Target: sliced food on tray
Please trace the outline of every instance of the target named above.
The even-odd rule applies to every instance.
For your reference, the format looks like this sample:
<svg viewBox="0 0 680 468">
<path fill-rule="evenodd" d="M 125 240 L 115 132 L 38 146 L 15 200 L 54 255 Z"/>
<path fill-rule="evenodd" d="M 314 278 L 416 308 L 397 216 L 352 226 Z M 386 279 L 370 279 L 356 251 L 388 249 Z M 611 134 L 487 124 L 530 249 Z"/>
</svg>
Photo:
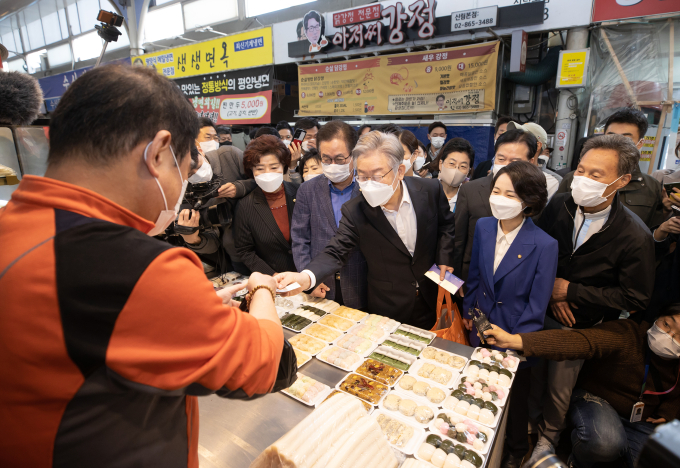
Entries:
<svg viewBox="0 0 680 468">
<path fill-rule="evenodd" d="M 436 335 L 432 332 L 408 325 L 402 324 L 396 329 L 395 334 L 402 335 L 414 340 L 428 344 L 430 344 Z"/>
<path fill-rule="evenodd" d="M 455 389 L 444 401 L 442 405 L 444 408 L 455 412 L 464 416 L 474 421 L 478 421 L 484 424 L 493 426 L 496 416 L 499 411 L 498 407 L 490 401 L 485 401 L 481 398 L 476 398 L 473 396 L 465 393 L 459 389 Z"/>
<path fill-rule="evenodd" d="M 345 349 L 340 348 L 336 346 L 332 346 L 318 355 L 317 358 L 330 364 L 347 371 L 352 370 L 361 360 L 360 356 Z"/>
<path fill-rule="evenodd" d="M 433 432 L 438 431 L 442 435 L 461 443 L 467 444 L 472 448 L 480 452 L 485 452 L 489 449 L 489 444 L 493 436 L 493 431 L 486 427 L 463 416 L 453 412 L 442 412 L 437 414 L 436 418 L 430 426 Z"/>
<path fill-rule="evenodd" d="M 479 468 L 483 465 L 483 460 L 475 451 L 466 449 L 463 445 L 457 444 L 448 439 L 444 440 L 439 436 L 435 434 L 429 434 L 417 450 L 417 454 L 418 458 L 429 462 L 437 468 L 448 467 L 473 468 Z"/>
<path fill-rule="evenodd" d="M 332 390 L 330 394 L 326 397 L 324 401 L 325 401 L 331 398 L 336 395 L 340 394 L 341 395 L 346 395 L 348 394 L 339 390 L 335 389 L 336 390 Z M 365 401 L 357 398 L 357 400 L 360 401 L 368 413 L 369 413 L 374 409 L 373 405 L 372 405 Z M 349 395 L 355 398 L 357 397 L 355 397 L 351 395 Z"/>
<path fill-rule="evenodd" d="M 418 403 L 410 399 L 403 397 L 396 393 L 390 393 L 385 398 L 382 404 L 388 411 L 397 411 L 405 416 L 414 418 L 419 424 L 427 424 L 434 419 L 434 411 L 429 407 Z"/>
<path fill-rule="evenodd" d="M 480 377 L 474 378 L 470 376 L 462 376 L 459 384 L 457 388 L 463 391 L 463 393 L 471 395 L 475 398 L 480 398 L 485 401 L 497 402 L 504 401 L 507 394 L 507 390 L 498 385 L 490 384 Z"/>
<path fill-rule="evenodd" d="M 367 325 L 379 327 L 388 332 L 392 332 L 400 323 L 390 318 L 374 314 L 370 314 L 364 323 Z"/>
<path fill-rule="evenodd" d="M 325 347 L 328 345 L 325 342 L 308 335 L 300 334 L 293 337 L 289 339 L 290 344 L 295 348 L 312 355 L 315 355 Z"/>
<path fill-rule="evenodd" d="M 385 385 L 357 374 L 351 373 L 339 384 L 339 389 L 350 394 L 358 397 L 372 404 L 377 405 L 383 396 L 389 391 L 389 387 L 385 386 Z"/>
<path fill-rule="evenodd" d="M 297 364 L 298 368 L 301 367 L 308 362 L 311 358 L 311 356 L 295 348 L 293 348 L 297 361 Z"/>
<path fill-rule="evenodd" d="M 355 323 L 351 321 L 341 317 L 335 315 L 329 314 L 320 319 L 319 322 L 324 325 L 344 332 L 351 328 Z"/>
<path fill-rule="evenodd" d="M 465 358 L 438 349 L 433 347 L 427 347 L 422 353 L 422 358 L 424 359 L 433 360 L 437 362 L 448 366 L 458 370 L 462 369 L 465 365 L 467 361 Z"/>
<path fill-rule="evenodd" d="M 365 338 L 377 343 L 384 337 L 386 333 L 385 330 L 379 327 L 366 324 L 359 324 L 354 327 L 347 332 L 351 334 L 364 338 Z"/>
<path fill-rule="evenodd" d="M 314 305 L 304 304 L 303 304 L 298 308 L 309 312 L 310 312 L 314 314 L 318 317 L 322 317 L 326 315 L 328 312 L 324 311 L 325 310 L 320 309 Z"/>
<path fill-rule="evenodd" d="M 377 381 L 390 386 L 394 385 L 399 378 L 403 375 L 403 371 L 397 369 L 391 366 L 375 360 L 373 359 L 367 359 L 355 372 L 358 374 L 362 375 Z"/>
<path fill-rule="evenodd" d="M 312 323 L 312 320 L 293 313 L 291 313 L 281 318 L 281 322 L 284 327 L 291 329 L 295 331 L 300 331 Z"/>
<path fill-rule="evenodd" d="M 415 356 L 419 356 L 426 347 L 424 343 L 417 342 L 409 339 L 404 336 L 393 334 L 386 339 L 381 344 Z"/>
<path fill-rule="evenodd" d="M 516 370 L 520 360 L 517 356 L 514 356 L 504 352 L 493 349 L 481 348 L 477 348 L 474 352 L 472 358 L 486 364 L 496 364 L 507 369 Z"/>
<path fill-rule="evenodd" d="M 350 308 L 343 306 L 341 306 L 336 309 L 332 311 L 333 314 L 353 321 L 358 322 L 364 319 L 368 314 L 359 310 Z"/>
<path fill-rule="evenodd" d="M 375 345 L 372 341 L 355 335 L 347 334 L 342 337 L 335 343 L 336 345 L 361 355 L 365 354 L 370 349 Z"/>
<path fill-rule="evenodd" d="M 315 323 L 304 330 L 304 333 L 329 343 L 339 338 L 343 334 L 340 331 Z"/>
<path fill-rule="evenodd" d="M 440 388 L 423 381 L 419 381 L 414 377 L 410 375 L 405 375 L 399 382 L 398 387 L 406 391 L 411 392 L 420 397 L 424 397 L 433 404 L 439 405 L 447 396 L 446 392 Z"/>
<path fill-rule="evenodd" d="M 383 433 L 389 442 L 391 444 L 398 448 L 405 447 L 414 436 L 414 429 L 410 426 L 396 419 L 391 418 L 385 414 L 381 414 L 377 417 L 377 421 L 380 426 Z"/>
<path fill-rule="evenodd" d="M 435 365 L 435 364 L 424 362 L 418 371 L 418 376 L 430 379 L 440 384 L 445 385 L 450 381 L 453 376 L 452 372 L 442 367 Z"/>
<path fill-rule="evenodd" d="M 310 405 L 313 405 L 322 393 L 330 389 L 328 386 L 298 372 L 296 382 L 290 387 L 282 391 Z"/>
<path fill-rule="evenodd" d="M 501 368 L 497 365 L 492 365 L 474 360 L 471 360 L 467 368 L 466 373 L 470 378 L 480 378 L 489 384 L 496 384 L 507 388 L 510 387 L 513 375 L 508 369 Z"/>
<path fill-rule="evenodd" d="M 415 357 L 387 347 L 379 346 L 374 352 L 370 354 L 370 358 L 389 365 L 403 371 L 407 371 L 416 360 Z"/>
</svg>

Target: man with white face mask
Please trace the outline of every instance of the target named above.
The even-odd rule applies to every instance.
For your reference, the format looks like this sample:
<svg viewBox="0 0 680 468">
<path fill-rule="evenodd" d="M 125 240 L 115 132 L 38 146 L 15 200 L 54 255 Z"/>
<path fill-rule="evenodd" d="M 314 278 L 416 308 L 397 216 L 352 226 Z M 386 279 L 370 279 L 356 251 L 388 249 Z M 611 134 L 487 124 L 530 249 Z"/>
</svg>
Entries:
<svg viewBox="0 0 680 468">
<path fill-rule="evenodd" d="M 187 182 L 190 149 L 199 131 L 197 115 L 178 87 L 153 69 L 142 67 L 104 66 L 93 69 L 71 84 L 51 117 L 48 167 L 44 177 L 25 175 L 9 203 L 0 213 L 0 290 L 3 294 L 0 318 L 0 405 L 4 420 L 21 422 L 3 430 L 0 445 L 0 466 L 69 467 L 157 466 L 198 468 L 198 395 L 214 394 L 242 399 L 271 392 L 274 386 L 285 340 L 274 304 L 276 283 L 269 275 L 253 274 L 246 285 L 250 293 L 250 313 L 241 312 L 231 300 L 234 287 L 216 293 L 197 256 L 187 249 L 175 247 L 152 237 L 174 221 Z M 281 389 L 293 383 L 286 378 Z"/>
<path fill-rule="evenodd" d="M 513 349 L 521 352 L 527 357 L 540 357 L 557 361 L 586 360 L 570 400 L 569 417 L 574 428 L 571 435 L 573 450 L 567 466 L 578 468 L 588 468 L 600 463 L 620 467 L 633 467 L 647 439 L 658 425 L 676 419 L 680 406 L 679 360 L 680 356 L 680 303 L 667 304 L 661 311 L 660 317 L 652 323 L 643 322 L 639 324 L 630 319 L 607 322 L 587 329 L 563 330 L 550 330 L 528 333 L 511 334 L 494 325 L 493 330 L 485 333 L 490 339 L 490 344 L 503 349 Z"/>
<path fill-rule="evenodd" d="M 394 135 L 373 131 L 362 137 L 352 153 L 357 170 L 357 179 L 362 195 L 351 200 L 342 207 L 342 217 L 337 232 L 322 252 L 318 255 L 299 273 L 286 273 L 276 276 L 281 287 L 297 281 L 305 291 L 315 287 L 318 278 L 324 278 L 343 267 L 354 250 L 358 248 L 366 259 L 368 267 L 368 311 L 375 311 L 401 322 L 428 329 L 434 325 L 436 316 L 437 285 L 424 275 L 435 263 L 440 267 L 442 278 L 446 271 L 450 271 L 453 251 L 454 224 L 447 200 L 438 181 L 410 177 L 404 178 L 405 168 L 403 164 L 404 152 L 402 145 Z"/>
<path fill-rule="evenodd" d="M 414 163 L 414 169 L 420 177 L 428 177 L 428 173 L 435 177 L 437 176 L 438 168 L 427 169 L 422 168 L 436 159 L 441 149 L 444 145 L 446 141 L 446 126 L 441 122 L 436 121 L 429 125 L 428 130 L 428 140 L 431 142 L 426 146 L 427 154 L 422 164 L 418 163 Z"/>
<path fill-rule="evenodd" d="M 630 180 L 639 160 L 639 151 L 628 138 L 617 135 L 605 135 L 587 141 L 572 183 L 571 193 L 558 194 L 550 201 L 537 225 L 559 242 L 559 258 L 557 276 L 545 322 L 546 329 L 572 328 L 585 330 L 602 321 L 607 314 L 617 318 L 621 311 L 636 311 L 645 310 L 650 301 L 654 285 L 655 267 L 654 243 L 651 233 L 638 217 L 622 205 L 618 193 Z M 543 410 L 543 422 L 539 423 L 540 436 L 535 453 L 554 450 L 564 425 L 568 401 L 583 361 L 550 361 L 548 365 L 547 398 Z"/>
</svg>

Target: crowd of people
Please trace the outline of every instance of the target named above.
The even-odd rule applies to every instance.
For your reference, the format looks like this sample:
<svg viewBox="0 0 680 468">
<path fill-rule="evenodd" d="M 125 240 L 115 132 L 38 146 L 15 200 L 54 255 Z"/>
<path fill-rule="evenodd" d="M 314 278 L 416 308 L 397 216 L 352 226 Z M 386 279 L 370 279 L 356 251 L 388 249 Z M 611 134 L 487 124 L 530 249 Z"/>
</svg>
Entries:
<svg viewBox="0 0 680 468">
<path fill-rule="evenodd" d="M 573 170 L 554 172 L 546 169 L 547 132 L 537 124 L 498 118 L 492 154 L 483 154 L 440 121 L 429 124 L 426 145 L 410 131 L 392 124 L 355 127 L 336 119 L 322 124 L 311 117 L 254 129 L 244 152 L 233 145 L 231 130 L 196 115 L 176 87 L 152 70 L 113 66 L 89 71 L 68 89 L 51 119 L 49 168 L 44 178 L 26 176 L 0 216 L 0 279 L 15 285 L 0 332 L 0 342 L 27 350 L 21 359 L 1 359 L 4 375 L 16 375 L 21 381 L 0 380 L 0 395 L 14 406 L 7 420 L 53 420 L 50 432 L 41 423 L 4 437 L 14 454 L 30 452 L 36 460 L 53 456 L 65 465 L 94 451 L 99 458 L 116 457 L 122 443 L 133 462 L 171 465 L 177 450 L 162 451 L 164 441 L 177 441 L 192 465 L 198 447 L 189 422 L 197 417 L 195 396 L 214 392 L 232 398 L 250 397 L 272 391 L 285 346 L 274 304 L 275 289 L 298 283 L 298 290 L 429 330 L 436 322 L 437 284 L 424 275 L 434 266 L 466 281 L 455 297 L 472 345 L 481 343 L 470 313 L 477 308 L 494 324 L 486 339 L 499 349 L 515 349 L 525 357 L 516 373 L 509 408 L 504 468 L 521 467 L 529 452 L 529 426 L 539 434 L 531 459 L 558 448 L 562 432 L 572 428 L 570 466 L 587 468 L 608 461 L 631 467 L 654 426 L 679 417 L 680 337 L 680 259 L 676 245 L 680 230 L 680 189 L 668 195 L 660 181 L 639 171 L 640 149 L 648 122 L 640 110 L 620 109 L 608 118 L 603 133 L 580 143 Z M 195 255 L 149 237 L 166 234 L 172 224 L 190 229 L 181 233 L 184 245 L 207 264 L 249 275 L 247 305 L 252 313 L 242 314 L 231 299 L 232 287 L 214 294 Z M 122 405 L 131 418 L 166 418 L 172 435 L 128 433 L 118 417 L 101 426 L 102 415 L 119 411 Z M 204 227 L 200 210 L 183 203 L 185 191 L 206 182 L 215 186 L 215 195 L 203 208 L 218 210 L 220 223 Z M 143 390 L 148 397 L 128 406 L 122 389 Z M 34 362 L 53 362 L 48 375 L 35 376 Z M 22 301 L 31 296 L 36 312 L 28 318 Z M 44 390 L 44 378 L 61 385 Z M 302 141 L 294 141 L 298 129 L 306 131 Z M 83 126 L 82 110 L 91 113 Z"/>
</svg>

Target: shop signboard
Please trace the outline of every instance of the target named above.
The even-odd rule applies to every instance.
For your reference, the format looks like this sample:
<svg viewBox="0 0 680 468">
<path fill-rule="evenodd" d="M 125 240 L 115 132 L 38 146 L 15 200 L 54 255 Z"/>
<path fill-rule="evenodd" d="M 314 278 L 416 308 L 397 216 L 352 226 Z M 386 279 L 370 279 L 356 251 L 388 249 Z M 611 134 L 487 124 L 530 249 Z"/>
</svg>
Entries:
<svg viewBox="0 0 680 468">
<path fill-rule="evenodd" d="M 452 13 L 451 26 L 451 32 L 458 32 L 474 30 L 486 28 L 491 28 L 497 26 L 498 14 L 498 5 L 494 6 L 479 8 Z"/>
<path fill-rule="evenodd" d="M 273 78 L 273 66 L 265 66 L 246 69 L 242 70 L 197 76 L 173 80 L 188 97 L 200 117 L 208 117 L 216 124 L 259 124 L 270 123 L 271 117 Z"/>
<path fill-rule="evenodd" d="M 527 50 L 528 42 L 528 33 L 523 30 L 517 30 L 512 33 L 511 55 L 510 62 L 510 73 L 524 73 L 526 69 Z"/>
<path fill-rule="evenodd" d="M 589 59 L 589 49 L 578 50 L 560 51 L 560 55 L 558 67 L 558 77 L 556 85 L 557 88 L 567 88 L 586 87 L 587 73 Z"/>
<path fill-rule="evenodd" d="M 267 27 L 227 36 L 212 40 L 193 43 L 188 45 L 134 57 L 133 64 L 153 67 L 160 73 L 171 79 L 207 74 L 271 64 L 273 60 L 272 41 L 272 31 L 271 27 Z"/>
<path fill-rule="evenodd" d="M 495 106 L 496 75 L 499 41 L 475 45 L 377 57 L 324 64 L 303 65 L 298 68 L 300 105 L 299 114 L 306 116 L 340 116 L 416 114 L 438 114 L 491 111 Z"/>
<path fill-rule="evenodd" d="M 680 13 L 680 2 L 671 0 L 667 1 L 657 0 L 594 0 L 593 17 L 593 22 L 600 22 L 639 17 L 644 17 L 674 13 Z"/>
</svg>

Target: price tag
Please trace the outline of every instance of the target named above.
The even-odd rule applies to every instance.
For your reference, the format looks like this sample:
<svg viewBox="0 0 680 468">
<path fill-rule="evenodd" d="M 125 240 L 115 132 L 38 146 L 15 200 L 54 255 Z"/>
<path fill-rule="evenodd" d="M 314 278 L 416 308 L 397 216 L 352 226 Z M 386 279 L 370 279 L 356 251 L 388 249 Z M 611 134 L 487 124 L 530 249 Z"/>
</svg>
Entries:
<svg viewBox="0 0 680 468">
<path fill-rule="evenodd" d="M 484 29 L 497 26 L 498 10 L 498 6 L 490 6 L 492 7 L 487 7 L 468 10 L 452 13 L 451 22 L 451 32 L 455 33 L 460 32 L 477 29 Z"/>
</svg>

